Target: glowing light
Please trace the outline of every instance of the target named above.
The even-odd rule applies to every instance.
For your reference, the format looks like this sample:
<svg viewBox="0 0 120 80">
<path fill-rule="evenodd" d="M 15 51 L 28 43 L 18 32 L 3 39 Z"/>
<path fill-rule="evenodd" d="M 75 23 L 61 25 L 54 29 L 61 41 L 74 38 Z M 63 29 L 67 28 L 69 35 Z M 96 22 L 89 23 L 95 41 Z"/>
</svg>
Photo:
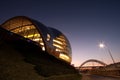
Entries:
<svg viewBox="0 0 120 80">
<path fill-rule="evenodd" d="M 27 27 L 27 30 L 31 29 L 29 28 L 31 27 Z"/>
<path fill-rule="evenodd" d="M 51 40 L 50 39 L 50 34 L 47 34 L 47 41 Z"/>
<path fill-rule="evenodd" d="M 55 44 L 53 44 L 54 46 L 58 48 L 63 49 L 63 47 L 59 45 Z"/>
<path fill-rule="evenodd" d="M 39 43 L 42 45 L 44 45 L 44 43 L 42 42 Z"/>
<path fill-rule="evenodd" d="M 100 43 L 99 46 L 100 48 L 104 48 L 106 46 L 102 43 Z"/>
<path fill-rule="evenodd" d="M 68 62 L 70 62 L 70 58 L 66 55 L 61 53 L 59 56 L 60 58 Z"/>
<path fill-rule="evenodd" d="M 42 50 L 45 51 L 45 47 L 43 45 Z"/>
<path fill-rule="evenodd" d="M 27 36 L 28 38 L 33 37 L 33 35 L 29 35 Z"/>
<path fill-rule="evenodd" d="M 62 38 L 58 37 L 56 38 L 61 41 L 66 41 Z"/>
<path fill-rule="evenodd" d="M 34 36 L 35 37 L 40 37 L 40 34 L 30 34 L 32 35 L 24 36 L 26 38 L 30 38 Z"/>
<path fill-rule="evenodd" d="M 34 34 L 34 37 L 40 37 L 40 34 Z"/>
<path fill-rule="evenodd" d="M 32 40 L 34 41 L 39 41 L 41 39 L 37 38 L 35 39 Z"/>
<path fill-rule="evenodd" d="M 56 51 L 62 51 L 60 49 L 56 49 Z"/>
<path fill-rule="evenodd" d="M 57 43 L 62 44 L 62 42 L 54 39 L 53 41 Z"/>
</svg>

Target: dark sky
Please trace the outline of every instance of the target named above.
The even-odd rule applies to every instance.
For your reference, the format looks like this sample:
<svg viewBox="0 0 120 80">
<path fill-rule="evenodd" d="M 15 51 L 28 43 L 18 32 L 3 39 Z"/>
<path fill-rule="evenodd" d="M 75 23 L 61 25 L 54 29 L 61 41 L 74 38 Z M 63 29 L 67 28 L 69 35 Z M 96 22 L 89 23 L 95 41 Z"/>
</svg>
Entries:
<svg viewBox="0 0 120 80">
<path fill-rule="evenodd" d="M 47 26 L 53 27 L 59 30 L 65 34 L 71 43 L 73 56 L 72 55 L 73 61 L 72 59 L 72 64 L 74 64 L 77 66 L 81 64 L 83 62 L 89 59 L 96 59 L 104 61 L 102 62 L 110 63 L 112 62 L 110 57 L 107 51 L 103 49 L 99 49 L 98 45 L 100 41 L 103 41 L 108 46 L 111 51 L 114 58 L 116 62 L 120 61 L 120 0 L 1 0 L 0 5 L 0 24 L 1 24 L 6 20 L 12 17 L 17 16 L 23 15 L 37 20 L 41 22 Z"/>
</svg>

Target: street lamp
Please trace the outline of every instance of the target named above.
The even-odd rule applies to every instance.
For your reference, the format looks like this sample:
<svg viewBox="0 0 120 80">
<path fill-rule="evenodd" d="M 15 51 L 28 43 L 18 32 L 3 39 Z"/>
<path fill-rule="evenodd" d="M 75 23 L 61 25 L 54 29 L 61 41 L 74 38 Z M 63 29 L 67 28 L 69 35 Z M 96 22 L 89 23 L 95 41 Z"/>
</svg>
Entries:
<svg viewBox="0 0 120 80">
<path fill-rule="evenodd" d="M 104 43 L 100 43 L 99 46 L 101 48 L 106 48 L 107 49 L 110 56 L 113 62 L 114 65 L 115 63 L 115 62 L 110 50 Z"/>
</svg>

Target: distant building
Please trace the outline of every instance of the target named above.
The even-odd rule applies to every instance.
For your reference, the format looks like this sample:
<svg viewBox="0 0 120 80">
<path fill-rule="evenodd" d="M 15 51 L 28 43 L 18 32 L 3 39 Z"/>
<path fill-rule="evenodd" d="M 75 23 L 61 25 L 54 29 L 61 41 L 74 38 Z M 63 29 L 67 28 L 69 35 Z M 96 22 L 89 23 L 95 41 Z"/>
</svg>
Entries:
<svg viewBox="0 0 120 80">
<path fill-rule="evenodd" d="M 40 46 L 43 51 L 46 51 L 57 58 L 61 59 L 67 62 L 71 63 L 71 55 L 72 57 L 71 47 L 69 42 L 65 35 L 61 32 L 56 29 L 49 27 L 47 27 L 41 23 L 37 21 L 32 19 L 25 16 L 16 16 L 18 17 L 14 17 L 8 20 L 1 25 L 3 28 L 7 30 L 17 34 L 24 37 L 25 38 L 27 38 L 38 43 L 39 43 Z"/>
<path fill-rule="evenodd" d="M 108 70 L 120 70 L 120 62 L 116 62 L 118 63 L 107 65 L 106 68 Z"/>
</svg>

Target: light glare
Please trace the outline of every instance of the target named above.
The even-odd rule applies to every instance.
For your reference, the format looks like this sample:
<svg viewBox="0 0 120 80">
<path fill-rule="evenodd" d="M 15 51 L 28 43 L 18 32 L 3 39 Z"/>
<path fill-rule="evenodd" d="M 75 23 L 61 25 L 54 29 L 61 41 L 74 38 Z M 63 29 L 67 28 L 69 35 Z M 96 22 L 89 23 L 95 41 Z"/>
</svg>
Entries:
<svg viewBox="0 0 120 80">
<path fill-rule="evenodd" d="M 104 48 L 106 46 L 102 43 L 100 43 L 99 46 L 100 48 Z"/>
</svg>

